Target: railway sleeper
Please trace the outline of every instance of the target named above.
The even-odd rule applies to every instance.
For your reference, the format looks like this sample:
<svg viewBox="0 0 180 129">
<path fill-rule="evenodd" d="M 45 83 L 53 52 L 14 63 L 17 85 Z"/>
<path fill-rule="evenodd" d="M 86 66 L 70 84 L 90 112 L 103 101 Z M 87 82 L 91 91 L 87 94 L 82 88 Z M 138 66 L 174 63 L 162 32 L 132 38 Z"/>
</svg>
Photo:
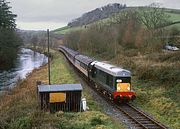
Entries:
<svg viewBox="0 0 180 129">
<path fill-rule="evenodd" d="M 143 125 L 149 129 L 156 129 L 160 128 L 160 127 L 154 124 L 145 124 Z"/>
<path fill-rule="evenodd" d="M 149 119 L 145 118 L 138 118 L 135 120 L 142 121 L 147 121 L 152 122 L 155 123 Z"/>
<path fill-rule="evenodd" d="M 143 120 L 136 120 L 139 122 L 145 124 L 152 124 L 150 123 L 155 124 L 151 121 L 145 120 L 141 121 Z"/>
<path fill-rule="evenodd" d="M 133 129 L 145 129 L 142 127 L 138 127 L 140 126 L 132 128 Z"/>
<path fill-rule="evenodd" d="M 151 120 L 143 116 L 134 116 L 133 118 L 135 119 L 139 119 L 144 120 L 142 119 L 147 120 Z"/>
</svg>

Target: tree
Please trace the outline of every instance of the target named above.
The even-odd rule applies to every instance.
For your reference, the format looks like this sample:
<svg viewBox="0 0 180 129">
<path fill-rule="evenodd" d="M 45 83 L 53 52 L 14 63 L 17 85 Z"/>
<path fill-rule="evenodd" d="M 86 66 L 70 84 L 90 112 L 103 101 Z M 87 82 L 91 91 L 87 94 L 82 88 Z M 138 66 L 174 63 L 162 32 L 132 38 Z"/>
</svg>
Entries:
<svg viewBox="0 0 180 129">
<path fill-rule="evenodd" d="M 19 37 L 19 36 L 16 31 L 16 26 L 15 21 L 16 15 L 14 14 L 10 11 L 11 7 L 7 5 L 10 3 L 5 1 L 7 0 L 0 0 L 0 69 L 4 69 L 7 68 L 7 69 L 12 66 L 14 61 L 16 58 L 17 53 L 20 43 L 21 45 L 21 41 Z"/>
<path fill-rule="evenodd" d="M 34 35 L 31 40 L 31 42 L 33 46 L 33 47 L 35 50 L 38 43 L 38 37 L 35 35 Z"/>
<path fill-rule="evenodd" d="M 11 2 L 7 2 L 4 0 L 0 0 L 0 26 L 1 28 L 14 29 L 16 28 L 15 19 L 15 18 L 18 16 L 14 14 L 10 11 L 11 7 L 7 5 Z"/>
<path fill-rule="evenodd" d="M 139 12 L 139 18 L 140 22 L 142 22 L 144 24 L 146 28 L 151 30 L 152 29 L 158 29 L 158 28 L 163 26 L 167 24 L 168 24 L 169 20 L 168 22 L 168 17 L 169 17 L 165 12 L 163 8 L 159 8 L 161 7 L 157 4 L 155 3 L 152 3 L 151 5 L 147 7 L 143 7 L 139 8 L 138 14 Z"/>
</svg>

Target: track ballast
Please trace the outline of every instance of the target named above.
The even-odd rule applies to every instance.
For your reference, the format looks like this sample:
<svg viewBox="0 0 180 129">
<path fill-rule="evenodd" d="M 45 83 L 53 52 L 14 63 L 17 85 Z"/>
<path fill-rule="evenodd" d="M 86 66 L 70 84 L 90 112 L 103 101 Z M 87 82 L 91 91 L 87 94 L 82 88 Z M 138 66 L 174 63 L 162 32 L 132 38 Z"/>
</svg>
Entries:
<svg viewBox="0 0 180 129">
<path fill-rule="evenodd" d="M 169 129 L 169 128 L 159 122 L 138 108 L 137 108 L 131 104 L 127 103 L 114 103 L 108 96 L 104 95 L 104 94 L 101 90 L 97 89 L 96 88 L 95 84 L 93 82 L 89 81 L 87 77 L 82 74 L 80 70 L 79 70 L 71 63 L 63 52 L 62 52 L 66 58 L 69 62 L 79 74 L 88 85 L 90 87 L 97 92 L 103 98 L 110 104 L 116 108 L 122 113 L 125 115 L 126 119 L 125 118 L 126 123 L 130 124 L 133 129 Z"/>
</svg>

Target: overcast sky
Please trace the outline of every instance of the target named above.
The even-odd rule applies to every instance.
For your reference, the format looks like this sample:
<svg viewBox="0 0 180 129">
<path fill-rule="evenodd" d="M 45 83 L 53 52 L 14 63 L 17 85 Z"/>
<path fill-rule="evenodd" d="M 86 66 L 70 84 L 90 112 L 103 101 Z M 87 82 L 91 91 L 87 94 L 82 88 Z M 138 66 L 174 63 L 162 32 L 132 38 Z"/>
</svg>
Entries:
<svg viewBox="0 0 180 129">
<path fill-rule="evenodd" d="M 23 29 L 38 30 L 45 30 L 48 28 L 52 30 L 58 28 L 65 26 L 71 20 L 80 16 L 84 13 L 99 7 L 106 5 L 110 3 L 120 3 L 125 4 L 128 6 L 137 6 L 148 5 L 154 2 L 162 3 L 162 7 L 173 8 L 180 9 L 180 0 L 6 0 L 11 2 L 10 6 L 12 6 L 12 12 L 18 15 L 17 20 L 17 28 Z"/>
</svg>

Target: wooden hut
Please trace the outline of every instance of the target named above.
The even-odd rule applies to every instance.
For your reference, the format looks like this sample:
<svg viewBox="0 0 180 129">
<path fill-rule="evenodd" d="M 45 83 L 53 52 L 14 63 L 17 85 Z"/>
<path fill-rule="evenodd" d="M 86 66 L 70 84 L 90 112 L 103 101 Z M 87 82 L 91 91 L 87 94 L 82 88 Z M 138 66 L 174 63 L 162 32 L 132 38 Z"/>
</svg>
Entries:
<svg viewBox="0 0 180 129">
<path fill-rule="evenodd" d="M 59 111 L 70 112 L 77 112 L 81 111 L 81 96 L 82 88 L 81 84 L 70 84 L 52 85 L 46 85 L 40 84 L 42 85 L 38 85 L 38 90 L 39 104 L 42 110 L 46 111 L 55 112 Z"/>
</svg>

